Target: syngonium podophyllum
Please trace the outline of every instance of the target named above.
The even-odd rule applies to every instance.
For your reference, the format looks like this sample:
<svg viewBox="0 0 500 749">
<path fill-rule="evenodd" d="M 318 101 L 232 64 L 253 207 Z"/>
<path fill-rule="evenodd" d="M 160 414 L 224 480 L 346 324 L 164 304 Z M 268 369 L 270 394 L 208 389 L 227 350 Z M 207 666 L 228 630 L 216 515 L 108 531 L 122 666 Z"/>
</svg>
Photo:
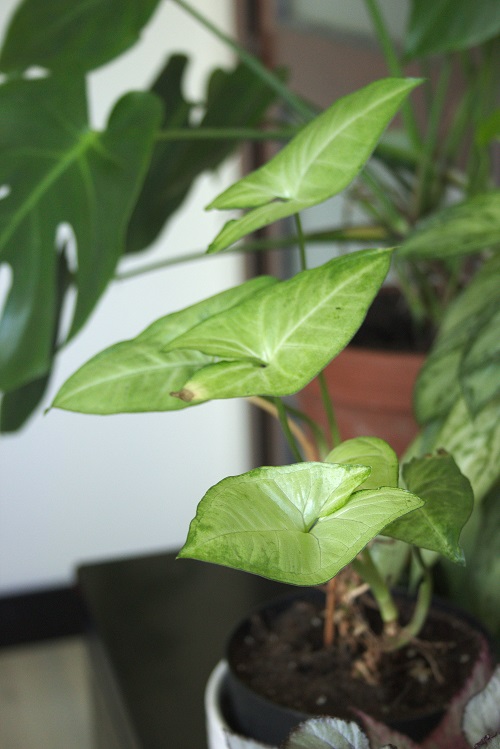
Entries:
<svg viewBox="0 0 500 749">
<path fill-rule="evenodd" d="M 284 281 L 262 276 L 156 321 L 135 339 L 116 344 L 92 359 L 64 384 L 54 402 L 55 407 L 90 413 L 174 410 L 213 399 L 241 397 L 266 398 L 282 416 L 283 427 L 288 428 L 281 397 L 294 394 L 308 384 L 348 343 L 360 325 L 390 266 L 391 249 L 371 249 L 344 255 Z M 472 508 L 471 488 L 449 455 L 440 454 L 414 460 L 399 473 L 397 457 L 388 444 L 376 438 L 359 438 L 336 447 L 324 460 L 255 469 L 240 476 L 226 478 L 209 490 L 200 504 L 181 555 L 227 565 L 289 583 L 312 585 L 326 582 L 351 561 L 369 583 L 381 606 L 384 621 L 394 623 L 397 614 L 382 576 L 377 572 L 366 546 L 379 533 L 443 554 L 454 561 L 463 561 L 458 538 Z M 310 123 L 268 164 L 237 182 L 214 201 L 211 207 L 247 209 L 241 218 L 228 222 L 209 250 L 222 250 L 247 233 L 324 200 L 341 191 L 356 176 L 404 97 L 418 83 L 414 80 L 384 79 L 340 100 Z"/>
</svg>

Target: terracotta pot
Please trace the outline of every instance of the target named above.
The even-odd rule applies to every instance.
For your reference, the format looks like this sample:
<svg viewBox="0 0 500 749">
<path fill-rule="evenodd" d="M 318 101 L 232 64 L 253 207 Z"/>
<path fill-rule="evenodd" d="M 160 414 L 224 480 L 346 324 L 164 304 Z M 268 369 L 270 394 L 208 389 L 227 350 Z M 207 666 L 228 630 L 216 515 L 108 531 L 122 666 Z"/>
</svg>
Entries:
<svg viewBox="0 0 500 749">
<path fill-rule="evenodd" d="M 400 456 L 419 431 L 412 411 L 412 392 L 419 371 L 425 359 L 425 354 L 403 353 L 366 349 L 349 346 L 326 367 L 325 373 L 342 439 L 346 439 L 358 436 L 375 436 L 386 439 Z M 326 427 L 319 385 L 316 378 L 298 395 L 299 408 Z"/>
</svg>

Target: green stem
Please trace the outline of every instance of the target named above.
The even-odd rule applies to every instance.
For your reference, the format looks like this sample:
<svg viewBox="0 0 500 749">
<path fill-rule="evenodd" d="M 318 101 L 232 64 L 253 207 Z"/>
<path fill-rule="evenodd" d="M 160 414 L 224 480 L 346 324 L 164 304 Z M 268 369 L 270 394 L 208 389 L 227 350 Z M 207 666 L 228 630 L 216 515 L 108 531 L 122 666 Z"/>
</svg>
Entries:
<svg viewBox="0 0 500 749">
<path fill-rule="evenodd" d="M 382 15 L 378 6 L 376 0 L 365 0 L 365 5 L 371 17 L 374 29 L 383 53 L 389 72 L 396 77 L 404 77 L 405 73 L 401 65 L 393 43 Z M 401 108 L 403 119 L 411 142 L 416 148 L 420 147 L 421 140 L 412 106 L 409 101 L 405 101 Z"/>
<path fill-rule="evenodd" d="M 323 370 L 318 376 L 318 378 L 323 406 L 326 414 L 329 431 L 332 447 L 337 446 L 341 441 L 340 433 L 337 420 L 335 414 L 333 403 L 328 389 L 324 372 Z"/>
<path fill-rule="evenodd" d="M 417 218 L 424 214 L 430 207 L 432 200 L 431 182 L 433 174 L 433 159 L 437 154 L 437 146 L 440 134 L 439 127 L 448 89 L 451 73 L 451 60 L 449 56 L 442 67 L 429 115 L 428 126 L 423 146 L 422 156 L 417 175 L 416 191 L 414 198 L 414 217 Z"/>
<path fill-rule="evenodd" d="M 206 127 L 197 127 L 195 128 L 173 128 L 159 131 L 156 136 L 156 141 L 179 141 L 202 140 L 251 140 L 255 141 L 274 140 L 290 140 L 298 131 L 298 127 L 283 128 L 272 130 L 260 130 L 252 128 L 234 128 L 214 127 L 210 128 Z"/>
<path fill-rule="evenodd" d="M 236 53 L 243 63 L 271 88 L 305 121 L 309 121 L 315 117 L 317 112 L 298 96 L 291 91 L 281 80 L 270 71 L 255 57 L 248 52 L 232 38 L 224 33 L 188 3 L 184 0 L 173 0 L 213 34 L 222 41 Z"/>
<path fill-rule="evenodd" d="M 287 413 L 303 422 L 308 426 L 313 437 L 320 460 L 324 459 L 330 450 L 322 430 L 314 420 L 302 411 L 288 404 L 284 404 Z"/>
<path fill-rule="evenodd" d="M 294 458 L 298 462 L 303 462 L 303 458 L 301 454 L 295 439 L 290 429 L 285 407 L 280 397 L 276 397 L 274 401 L 277 411 L 280 424 L 282 428 L 283 432 Z"/>
<path fill-rule="evenodd" d="M 298 245 L 299 249 L 301 270 L 307 270 L 307 263 L 305 243 L 304 235 L 302 227 L 302 223 L 298 212 L 294 217 L 297 230 Z"/>
<path fill-rule="evenodd" d="M 429 569 L 425 563 L 418 548 L 413 547 L 413 552 L 422 572 L 422 580 L 419 586 L 416 602 L 412 617 L 409 623 L 403 627 L 397 637 L 391 645 L 391 649 L 397 649 L 403 647 L 419 634 L 426 620 L 431 603 L 432 597 L 432 576 Z"/>
<path fill-rule="evenodd" d="M 350 242 L 354 241 L 369 243 L 387 240 L 387 233 L 384 227 L 380 226 L 366 225 L 368 226 L 355 226 L 337 230 L 335 229 L 303 235 L 304 239 L 311 243 L 320 244 L 333 241 L 340 242 Z M 205 258 L 217 258 L 222 253 L 207 255 L 206 251 L 199 251 L 176 256 L 144 265 L 134 270 L 117 272 L 113 280 L 127 280 L 151 272 L 172 266 L 195 261 Z M 296 242 L 296 235 L 289 235 L 280 237 L 248 241 L 226 250 L 222 254 L 237 254 L 274 249 L 286 249 Z"/>
<path fill-rule="evenodd" d="M 378 213 L 384 217 L 385 222 L 396 235 L 403 236 L 408 232 L 410 227 L 408 223 L 395 207 L 391 200 L 388 198 L 386 189 L 380 185 L 372 171 L 367 166 L 361 174 L 361 178 L 377 198 L 382 211 Z"/>
<path fill-rule="evenodd" d="M 395 604 L 389 588 L 375 564 L 367 547 L 351 563 L 353 568 L 369 586 L 378 605 L 381 617 L 384 624 L 384 629 L 390 629 L 397 624 L 398 616 L 398 610 Z"/>
</svg>

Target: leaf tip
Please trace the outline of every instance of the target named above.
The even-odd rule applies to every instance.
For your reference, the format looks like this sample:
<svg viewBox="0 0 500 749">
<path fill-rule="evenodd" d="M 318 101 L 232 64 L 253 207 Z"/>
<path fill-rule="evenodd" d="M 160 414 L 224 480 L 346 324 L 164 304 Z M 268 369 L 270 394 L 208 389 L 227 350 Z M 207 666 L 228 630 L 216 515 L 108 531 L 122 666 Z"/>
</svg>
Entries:
<svg viewBox="0 0 500 749">
<path fill-rule="evenodd" d="M 192 402 L 195 397 L 195 393 L 191 390 L 184 388 L 183 387 L 180 391 L 176 391 L 170 392 L 170 395 L 183 401 L 188 403 Z"/>
</svg>

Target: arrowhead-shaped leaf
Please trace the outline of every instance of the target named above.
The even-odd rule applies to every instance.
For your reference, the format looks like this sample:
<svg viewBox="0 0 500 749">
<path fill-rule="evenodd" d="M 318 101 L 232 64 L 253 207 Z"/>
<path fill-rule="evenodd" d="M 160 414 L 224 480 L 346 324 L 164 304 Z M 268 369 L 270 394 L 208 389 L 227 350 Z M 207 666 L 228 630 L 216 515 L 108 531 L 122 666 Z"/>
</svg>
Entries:
<svg viewBox="0 0 500 749">
<path fill-rule="evenodd" d="M 347 564 L 392 520 L 420 506 L 423 501 L 408 492 L 392 488 L 361 491 L 354 491 L 367 477 L 369 469 L 362 466 L 335 465 L 326 463 L 302 463 L 289 466 L 259 468 L 237 477 L 229 477 L 210 489 L 200 503 L 186 542 L 179 555 L 211 562 L 258 574 L 278 581 L 299 585 L 317 585 L 330 579 Z"/>
<path fill-rule="evenodd" d="M 209 248 L 211 252 L 220 251 L 250 233 L 277 220 L 294 214 L 306 207 L 320 203 L 340 192 L 353 180 L 372 153 L 380 136 L 409 92 L 420 82 L 414 79 L 383 79 L 339 100 L 300 131 L 298 135 L 273 158 L 261 168 L 240 180 L 216 198 L 209 207 L 220 209 L 253 209 L 240 219 L 231 221 L 225 226 Z"/>
<path fill-rule="evenodd" d="M 429 218 L 422 221 L 403 243 L 398 250 L 398 257 L 424 258 L 428 259 L 454 257 L 478 252 L 496 245 L 500 242 L 500 189 L 476 196 L 465 201 L 443 209 Z"/>
<path fill-rule="evenodd" d="M 464 50 L 493 38 L 500 33 L 500 4 L 495 0 L 445 0 L 413 0 L 410 22 L 405 38 L 406 56 L 410 58 L 417 58 L 439 53 Z"/>
<path fill-rule="evenodd" d="M 317 375 L 331 359 L 345 347 L 360 325 L 388 270 L 390 250 L 369 250 L 339 257 L 317 268 L 299 273 L 291 279 L 264 290 L 228 312 L 210 318 L 172 342 L 169 347 L 196 350 L 223 360 L 204 368 L 185 384 L 179 395 L 194 403 L 216 398 L 245 397 L 255 395 L 288 395 L 298 391 Z"/>
<path fill-rule="evenodd" d="M 75 239 L 78 266 L 75 275 L 77 298 L 71 329 L 71 336 L 82 326 L 111 278 L 122 251 L 126 225 L 147 165 L 160 115 L 160 103 L 149 93 L 128 94 L 119 101 L 112 112 L 106 131 L 99 133 L 88 128 L 84 87 L 53 76 L 42 80 L 16 80 L 0 86 L 0 149 L 2 153 L 0 184 L 6 187 L 7 193 L 0 202 L 0 262 L 7 262 L 13 269 L 13 283 L 0 324 L 0 388 L 9 391 L 45 374 L 50 370 L 57 320 L 56 262 L 58 246 L 57 231 L 61 224 L 70 225 Z"/>
<path fill-rule="evenodd" d="M 377 437 L 359 437 L 343 441 L 325 457 L 325 462 L 347 464 L 359 464 L 371 467 L 371 473 L 362 485 L 362 489 L 375 489 L 381 487 L 398 487 L 398 471 L 399 467 L 397 455 L 387 442 Z"/>
<path fill-rule="evenodd" d="M 445 453 L 412 460 L 403 467 L 403 478 L 409 490 L 425 500 L 425 504 L 410 515 L 398 519 L 384 530 L 384 535 L 396 538 L 418 547 L 435 551 L 455 562 L 464 562 L 463 553 L 459 543 L 460 534 L 472 511 L 474 499 L 470 483 L 460 471 L 452 457 Z"/>
<path fill-rule="evenodd" d="M 24 0 L 18 7 L 9 25 L 0 59 L 0 69 L 4 72 L 21 72 L 32 66 L 40 66 L 55 72 L 69 70 L 84 72 L 94 69 L 113 59 L 138 41 L 141 30 L 153 13 L 160 0 L 94 0 L 90 3 L 71 0 Z"/>
<path fill-rule="evenodd" d="M 87 413 L 111 414 L 116 413 L 177 410 L 189 404 L 171 396 L 171 392 L 177 389 L 201 367 L 212 361 L 212 357 L 194 351 L 176 350 L 165 353 L 164 349 L 168 342 L 203 319 L 235 305 L 264 287 L 277 282 L 271 277 L 262 276 L 182 310 L 159 319 L 134 339 L 116 344 L 102 352 L 85 364 L 63 384 L 52 405 L 62 409 Z"/>
</svg>

